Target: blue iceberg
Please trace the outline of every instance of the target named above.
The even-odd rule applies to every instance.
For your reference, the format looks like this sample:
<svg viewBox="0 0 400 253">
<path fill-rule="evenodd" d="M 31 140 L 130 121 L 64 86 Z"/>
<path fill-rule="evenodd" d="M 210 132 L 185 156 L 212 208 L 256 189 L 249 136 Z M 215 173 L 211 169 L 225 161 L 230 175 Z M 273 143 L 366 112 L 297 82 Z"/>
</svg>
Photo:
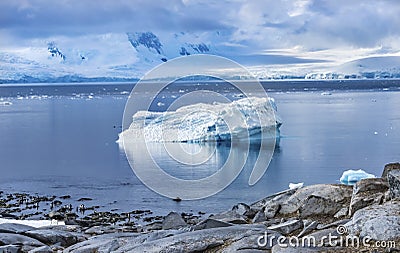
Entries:
<svg viewBox="0 0 400 253">
<path fill-rule="evenodd" d="M 350 170 L 344 171 L 340 179 L 340 182 L 344 184 L 351 185 L 355 184 L 356 183 L 362 179 L 369 178 L 375 178 L 376 176 L 372 174 L 370 174 L 366 172 L 361 169 L 357 170 Z"/>
</svg>

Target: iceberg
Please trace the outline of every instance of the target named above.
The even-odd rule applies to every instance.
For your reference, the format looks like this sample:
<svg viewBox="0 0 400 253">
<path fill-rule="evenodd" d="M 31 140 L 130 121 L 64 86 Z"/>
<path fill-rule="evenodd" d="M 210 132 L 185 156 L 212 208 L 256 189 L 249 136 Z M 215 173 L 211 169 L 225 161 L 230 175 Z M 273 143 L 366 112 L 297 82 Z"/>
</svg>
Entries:
<svg viewBox="0 0 400 253">
<path fill-rule="evenodd" d="M 358 170 L 350 170 L 344 171 L 340 179 L 340 182 L 344 184 L 351 185 L 356 183 L 362 179 L 369 178 L 375 178 L 376 176 L 372 174 L 370 174 L 360 169 Z"/>
<path fill-rule="evenodd" d="M 150 142 L 216 142 L 246 139 L 255 140 L 266 137 L 265 133 L 269 133 L 268 137 L 276 137 L 279 133 L 279 128 L 282 123 L 277 113 L 277 108 L 273 98 L 261 97 L 247 97 L 228 103 L 215 103 L 210 104 L 200 103 L 183 106 L 174 111 L 159 112 L 143 111 L 139 111 L 134 114 L 129 128 L 120 133 L 118 142 L 124 141 L 133 142 L 143 140 Z"/>
</svg>

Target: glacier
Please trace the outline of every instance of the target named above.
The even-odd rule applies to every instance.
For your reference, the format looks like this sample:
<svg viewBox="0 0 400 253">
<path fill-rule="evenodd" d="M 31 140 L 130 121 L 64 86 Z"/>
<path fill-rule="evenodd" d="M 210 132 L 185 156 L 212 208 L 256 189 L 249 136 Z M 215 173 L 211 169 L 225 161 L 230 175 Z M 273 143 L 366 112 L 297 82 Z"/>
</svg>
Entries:
<svg viewBox="0 0 400 253">
<path fill-rule="evenodd" d="M 174 111 L 159 112 L 143 111 L 136 112 L 132 117 L 132 122 L 129 128 L 120 133 L 118 142 L 138 142 L 142 141 L 151 142 L 216 142 L 236 140 L 254 140 L 266 137 L 265 133 L 273 133 L 267 137 L 276 137 L 279 133 L 279 128 L 283 122 L 277 114 L 277 108 L 273 98 L 261 97 L 247 97 L 228 103 L 211 103 L 213 104 L 200 103 L 183 106 Z"/>
</svg>

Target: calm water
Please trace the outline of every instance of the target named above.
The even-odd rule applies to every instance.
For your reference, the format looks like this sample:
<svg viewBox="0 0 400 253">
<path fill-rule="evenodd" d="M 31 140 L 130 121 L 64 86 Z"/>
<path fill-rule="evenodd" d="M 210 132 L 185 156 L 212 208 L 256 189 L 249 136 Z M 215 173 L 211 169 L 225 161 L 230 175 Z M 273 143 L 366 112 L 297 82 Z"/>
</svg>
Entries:
<svg viewBox="0 0 400 253">
<path fill-rule="evenodd" d="M 150 209 L 159 214 L 165 214 L 171 211 L 201 211 L 212 212 L 226 210 L 239 201 L 250 203 L 270 194 L 287 188 L 290 182 L 303 182 L 307 185 L 318 183 L 337 183 L 344 169 L 361 169 L 379 176 L 386 162 L 400 161 L 400 90 L 396 82 L 383 89 L 366 82 L 364 86 L 357 83 L 359 90 L 351 90 L 347 88 L 334 89 L 325 82 L 301 83 L 288 85 L 288 81 L 270 85 L 268 94 L 275 98 L 283 123 L 281 130 L 282 137 L 267 171 L 260 181 L 250 188 L 248 178 L 253 164 L 258 155 L 257 148 L 251 149 L 245 168 L 234 183 L 218 194 L 203 200 L 174 202 L 151 191 L 137 179 L 130 167 L 124 153 L 115 142 L 121 129 L 124 106 L 132 85 L 122 84 L 63 85 L 0 87 L 0 190 L 35 193 L 49 195 L 72 195 L 72 202 L 82 197 L 94 198 L 90 204 L 101 205 L 102 210 L 117 209 L 122 212 L 137 209 Z M 196 177 L 213 173 L 215 168 L 202 167 L 199 171 L 192 167 L 176 166 L 168 160 L 166 155 L 157 158 L 170 174 Z M 182 95 L 193 84 L 186 84 L 168 91 L 170 96 L 159 98 L 161 102 Z M 234 97 L 237 92 L 227 87 L 210 84 L 209 89 Z M 221 145 L 217 150 L 220 162 L 225 160 L 231 148 Z M 311 87 L 324 87 L 315 90 Z M 164 109 L 161 103 L 158 109 Z M 240 148 L 234 151 L 240 154 Z"/>
</svg>

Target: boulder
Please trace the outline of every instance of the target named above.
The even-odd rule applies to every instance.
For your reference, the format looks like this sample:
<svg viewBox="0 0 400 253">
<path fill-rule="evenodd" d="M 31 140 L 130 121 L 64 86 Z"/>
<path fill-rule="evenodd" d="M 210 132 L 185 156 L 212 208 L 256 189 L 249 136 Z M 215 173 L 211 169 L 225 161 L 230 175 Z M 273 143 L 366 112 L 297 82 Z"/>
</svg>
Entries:
<svg viewBox="0 0 400 253">
<path fill-rule="evenodd" d="M 202 221 L 194 226 L 193 227 L 194 230 L 207 229 L 220 227 L 224 227 L 233 226 L 233 224 L 226 222 L 209 218 L 203 221 Z"/>
<path fill-rule="evenodd" d="M 350 235 L 358 236 L 362 237 L 367 235 L 373 240 L 386 240 L 393 239 L 400 240 L 400 225 L 399 221 L 400 215 L 400 200 L 386 202 L 381 205 L 374 205 L 366 207 L 355 212 L 351 220 L 347 223 L 345 225 L 347 228 Z"/>
<path fill-rule="evenodd" d="M 329 185 L 322 184 L 304 187 L 299 189 L 285 201 L 281 205 L 281 207 L 277 213 L 284 216 L 297 216 L 301 213 L 301 217 L 308 217 L 312 216 L 314 218 L 319 216 L 327 218 L 332 217 L 342 208 L 350 204 L 352 193 L 352 187 L 347 185 L 327 184 Z M 315 206 L 317 205 L 323 205 L 321 206 Z"/>
<path fill-rule="evenodd" d="M 181 216 L 181 215 L 175 212 L 170 212 L 164 219 L 162 223 L 162 229 L 175 229 L 187 226 L 186 222 L 184 220 Z"/>
<path fill-rule="evenodd" d="M 393 199 L 400 199 L 400 169 L 393 169 L 388 172 L 387 177 L 389 185 L 390 193 L 390 198 Z"/>
<path fill-rule="evenodd" d="M 148 242 L 140 243 L 133 241 L 129 241 L 124 245 L 116 250 L 116 252 L 189 252 L 202 252 L 206 250 L 213 251 L 217 247 L 220 249 L 226 246 L 231 245 L 235 242 L 247 237 L 251 237 L 248 247 L 252 248 L 257 247 L 258 249 L 257 241 L 258 237 L 263 236 L 267 230 L 259 228 L 250 227 L 246 225 L 238 225 L 234 226 L 219 228 L 206 229 L 183 233 L 168 237 Z M 279 236 L 278 232 L 268 231 L 272 235 Z M 245 245 L 245 240 L 240 243 Z M 265 244 L 265 249 L 268 247 Z"/>
<path fill-rule="evenodd" d="M 396 162 L 398 163 L 390 163 L 385 165 L 384 170 L 381 177 L 384 179 L 388 179 L 387 178 L 388 173 L 392 170 L 400 170 L 400 163 Z"/>
<path fill-rule="evenodd" d="M 20 234 L 27 231 L 35 229 L 36 228 L 27 225 L 12 223 L 4 223 L 0 224 L 0 233 L 11 233 Z"/>
<path fill-rule="evenodd" d="M 47 229 L 36 229 L 38 230 L 33 230 L 25 232 L 24 231 L 24 235 L 25 235 L 38 240 L 48 245 L 52 245 L 58 243 L 62 246 L 65 247 L 72 245 L 84 240 L 85 238 L 79 234 L 77 233 L 63 231 Z"/>
<path fill-rule="evenodd" d="M 360 236 L 363 237 L 367 236 L 376 240 L 382 240 L 387 241 L 396 240 L 400 240 L 400 215 L 396 216 L 389 216 L 377 217 L 370 220 L 366 221 L 360 233 Z"/>
<path fill-rule="evenodd" d="M 340 247 L 294 247 L 288 246 L 290 247 L 283 247 L 279 245 L 275 245 L 272 249 L 271 253 L 341 253 L 358 252 L 357 249 L 352 249 Z"/>
<path fill-rule="evenodd" d="M 363 179 L 356 183 L 353 188 L 353 192 L 350 204 L 349 215 L 352 216 L 354 212 L 360 209 L 373 204 L 382 204 L 385 198 L 385 194 L 389 188 L 388 182 L 382 178 L 370 178 L 368 179 Z"/>
<path fill-rule="evenodd" d="M 232 211 L 223 212 L 218 214 L 210 215 L 209 218 L 226 222 L 234 224 L 247 224 L 246 216 L 242 215 L 241 215 L 235 211 L 230 210 Z"/>
<path fill-rule="evenodd" d="M 53 250 L 48 246 L 41 246 L 43 247 L 38 247 L 33 249 L 28 252 L 30 253 L 53 253 Z"/>
<path fill-rule="evenodd" d="M 6 233 L 0 233 L 0 245 L 21 245 L 33 247 L 37 247 L 46 246 L 43 243 L 33 238 L 28 237 L 28 236 L 16 234 Z"/>
<path fill-rule="evenodd" d="M 3 245 L 5 246 L 0 246 L 0 252 L 9 253 L 17 253 L 21 252 L 21 247 L 16 245 Z"/>
</svg>

